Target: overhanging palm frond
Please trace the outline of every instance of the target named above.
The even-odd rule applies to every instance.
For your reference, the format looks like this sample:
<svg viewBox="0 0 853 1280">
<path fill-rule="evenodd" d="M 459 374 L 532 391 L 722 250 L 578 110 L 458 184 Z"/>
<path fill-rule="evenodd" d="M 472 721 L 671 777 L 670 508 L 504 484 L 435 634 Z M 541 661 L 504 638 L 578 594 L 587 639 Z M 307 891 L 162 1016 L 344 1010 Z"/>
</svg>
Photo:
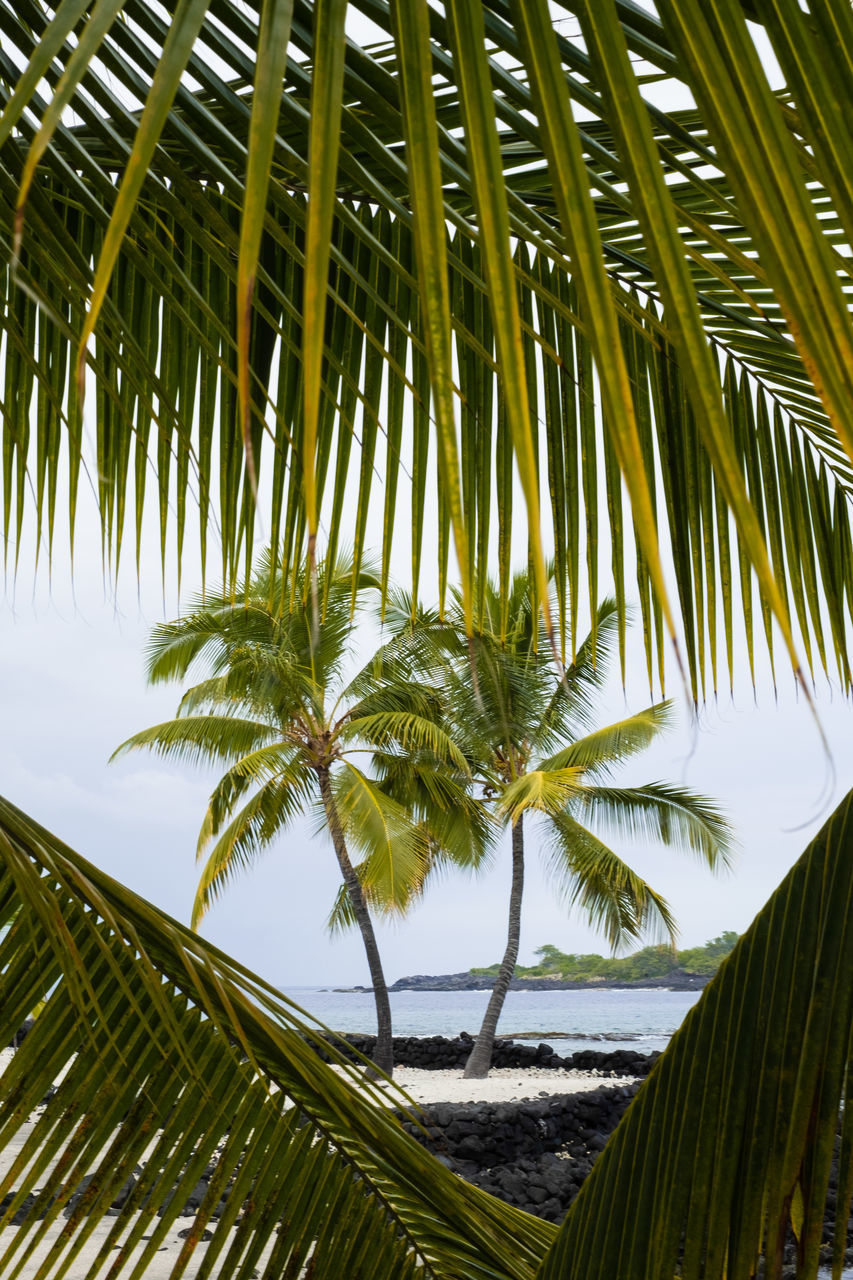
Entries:
<svg viewBox="0 0 853 1280">
<path fill-rule="evenodd" d="M 376 1105 L 368 1082 L 360 1093 L 317 1057 L 310 1044 L 320 1034 L 317 1025 L 269 986 L 73 853 L 7 803 L 0 801 L 0 901 L 16 905 L 14 925 L 0 942 L 3 989 L 0 1030 L 5 1044 L 40 998 L 47 1006 L 0 1079 L 3 1102 L 2 1140 L 21 1139 L 21 1155 L 2 1181 L 5 1223 L 33 1196 L 32 1211 L 4 1243 L 3 1270 L 29 1256 L 39 1239 L 50 1249 L 44 1280 L 79 1274 L 81 1250 L 95 1225 L 106 1220 L 110 1228 L 97 1265 L 117 1276 L 142 1276 L 205 1170 L 210 1183 L 175 1275 L 206 1226 L 214 1234 L 205 1246 L 210 1270 L 241 1280 L 263 1263 L 275 1274 L 298 1273 L 309 1262 L 317 1278 L 382 1276 L 459 1275 L 468 1280 L 530 1280 L 555 1230 L 462 1183 L 404 1133 L 385 1105 Z M 65 1066 L 69 1071 L 34 1125 L 27 1120 Z M 95 1175 L 65 1222 L 62 1211 L 89 1172 Z M 133 1189 L 116 1215 L 109 1208 L 131 1174 Z"/>
<path fill-rule="evenodd" d="M 796 1239 L 797 1277 L 812 1280 L 825 1256 L 822 1238 L 828 1196 L 834 1207 L 833 1267 L 842 1272 L 853 1181 L 853 1115 L 850 1104 L 850 1071 L 853 1058 L 853 798 L 848 795 L 728 956 L 651 1073 L 581 1190 L 539 1275 L 539 1280 L 645 1280 L 677 1274 L 684 1280 L 716 1280 L 753 1275 L 763 1253 L 766 1277 L 781 1276 L 785 1238 Z M 828 1192 L 832 1165 L 837 1158 L 836 1186 Z"/>
<path fill-rule="evenodd" d="M 189 505 L 200 505 L 203 553 L 210 521 L 218 521 L 226 581 L 233 583 L 252 556 L 256 509 L 245 458 L 253 457 L 271 538 L 288 566 L 302 562 L 308 523 L 335 549 L 347 532 L 360 550 L 371 514 L 382 520 L 382 583 L 403 514 L 398 478 L 412 474 L 413 582 L 420 578 L 428 534 L 426 485 L 439 456 L 435 551 L 443 597 L 453 528 L 469 606 L 479 605 L 492 534 L 497 527 L 502 623 L 509 619 L 513 452 L 520 463 L 531 513 L 547 487 L 564 640 L 574 632 L 584 596 L 595 606 L 607 554 L 621 616 L 636 572 L 649 666 L 660 670 L 663 630 L 654 539 L 674 572 L 685 662 L 696 694 L 731 676 L 738 616 L 752 654 L 757 624 L 772 647 L 772 617 L 793 619 L 807 663 L 849 680 L 848 623 L 853 590 L 849 274 L 851 120 L 826 72 L 838 59 L 835 18 L 806 19 L 793 0 L 753 12 L 790 79 L 785 93 L 772 92 L 743 12 L 733 3 L 699 19 L 700 6 L 662 3 L 650 12 L 621 4 L 514 5 L 498 0 L 480 6 L 485 40 L 438 4 L 415 5 L 427 41 L 394 24 L 385 0 L 366 6 L 389 42 L 364 49 L 353 37 L 323 85 L 324 119 L 341 118 L 338 166 L 307 160 L 314 73 L 329 51 L 315 47 L 314 5 L 296 0 L 280 92 L 270 60 L 251 56 L 268 29 L 257 4 L 181 10 L 181 37 L 200 24 L 193 48 L 176 49 L 171 8 L 124 0 L 61 115 L 30 186 L 15 272 L 6 271 L 2 327 L 3 533 L 16 545 L 28 505 L 51 542 L 63 439 L 69 452 L 69 507 L 74 521 L 85 438 L 73 369 L 87 310 L 95 328 L 87 363 L 97 403 L 94 477 L 106 539 L 118 557 L 129 524 L 139 544 L 145 503 L 153 501 L 182 549 Z M 11 254 L 19 187 L 37 122 L 79 46 L 70 23 L 50 46 L 47 14 L 4 0 L 0 8 L 0 244 Z M 325 237 L 305 274 L 311 211 L 332 210 L 326 306 L 303 328 L 306 289 L 322 289 Z M 667 79 L 686 107 L 666 112 L 642 97 L 649 72 Z M 449 283 L 439 308 L 430 272 L 447 257 Z M 140 199 L 130 206 L 123 174 L 147 171 Z M 488 180 L 501 216 L 484 235 Z M 141 110 L 160 63 L 161 79 L 141 132 Z M 562 199 L 567 190 L 592 193 L 576 211 Z M 450 401 L 451 326 L 459 379 Z M 343 499 L 359 473 L 354 517 Z M 435 135 L 421 147 L 422 132 L 435 111 Z M 620 472 L 634 507 L 623 511 Z"/>
</svg>

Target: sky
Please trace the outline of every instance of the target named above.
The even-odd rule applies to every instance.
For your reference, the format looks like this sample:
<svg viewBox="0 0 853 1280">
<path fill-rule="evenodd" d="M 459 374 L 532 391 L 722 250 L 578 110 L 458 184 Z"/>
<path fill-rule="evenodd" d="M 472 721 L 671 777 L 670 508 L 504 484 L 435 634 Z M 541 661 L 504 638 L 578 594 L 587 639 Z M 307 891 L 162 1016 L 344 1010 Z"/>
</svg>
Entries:
<svg viewBox="0 0 853 1280">
<path fill-rule="evenodd" d="M 198 870 L 194 858 L 197 833 L 216 775 L 137 752 L 110 766 L 109 755 L 130 734 L 175 714 L 179 686 L 146 686 L 143 647 L 152 624 L 177 615 L 179 598 L 173 582 L 163 599 L 155 543 L 149 543 L 140 587 L 132 565 L 126 565 L 117 585 L 104 586 L 95 517 L 87 510 L 78 535 L 73 594 L 60 535 L 52 585 L 42 566 L 33 585 L 32 563 L 25 551 L 17 583 L 9 580 L 0 608 L 0 791 L 86 857 L 184 922 L 188 921 Z M 703 710 L 697 721 L 679 704 L 678 727 L 619 776 L 626 783 L 666 780 L 685 784 L 716 799 L 732 820 L 738 845 L 733 871 L 717 877 L 684 853 L 616 845 L 670 902 L 685 946 L 697 945 L 727 929 L 743 930 L 853 782 L 850 706 L 824 684 L 816 692 L 818 715 L 831 748 L 831 766 L 824 755 L 813 718 L 783 667 L 777 700 L 765 677 L 755 694 L 747 684 Z M 369 984 L 358 935 L 329 939 L 324 924 L 339 882 L 332 848 L 310 819 L 297 825 L 243 878 L 233 885 L 204 921 L 202 933 L 248 966 L 281 987 Z M 379 926 L 380 944 L 388 980 L 415 973 L 457 972 L 499 960 L 503 948 L 509 877 L 509 850 L 504 847 L 490 870 L 474 880 L 458 875 L 439 882 L 405 922 Z M 531 829 L 520 961 L 533 964 L 535 947 L 550 943 L 571 952 L 607 951 L 606 943 L 560 903 L 539 867 L 537 833 Z M 627 694 L 614 678 L 602 706 L 602 724 L 649 704 L 641 636 L 636 627 L 629 635 Z M 187 594 L 199 586 L 192 552 L 183 566 Z"/>
</svg>

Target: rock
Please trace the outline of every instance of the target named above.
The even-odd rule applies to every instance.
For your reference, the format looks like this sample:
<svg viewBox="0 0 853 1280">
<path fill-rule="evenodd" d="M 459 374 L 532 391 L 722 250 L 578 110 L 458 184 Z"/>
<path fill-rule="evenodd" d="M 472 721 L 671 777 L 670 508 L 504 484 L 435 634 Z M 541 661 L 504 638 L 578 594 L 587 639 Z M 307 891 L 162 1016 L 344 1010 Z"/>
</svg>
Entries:
<svg viewBox="0 0 853 1280">
<path fill-rule="evenodd" d="M 578 1070 L 599 1072 L 604 1075 L 627 1076 L 645 1076 L 658 1057 L 657 1053 L 646 1055 L 629 1050 L 604 1051 L 589 1049 L 562 1058 L 547 1042 L 536 1046 L 518 1043 L 505 1038 L 495 1040 L 491 1065 L 501 1068 L 524 1068 L 534 1066 L 555 1070 Z M 394 1037 L 393 1048 L 395 1065 L 427 1069 L 454 1069 L 464 1067 L 472 1047 L 472 1038 L 465 1032 L 456 1037 Z M 355 1061 L 356 1054 L 347 1055 L 347 1045 L 367 1057 L 371 1056 L 375 1046 L 375 1036 L 349 1034 L 335 1041 L 338 1050 Z M 321 1057 L 328 1061 L 329 1055 L 324 1051 L 322 1038 L 315 1043 Z"/>
<path fill-rule="evenodd" d="M 73 1192 L 66 1205 L 63 1212 L 66 1217 L 70 1217 L 94 1180 L 94 1175 L 89 1174 L 83 1177 Z M 130 1174 L 111 1201 L 110 1209 L 116 1212 L 120 1210 L 130 1196 L 136 1184 L 136 1178 Z"/>
<path fill-rule="evenodd" d="M 33 1216 L 38 1198 L 36 1194 L 29 1193 L 26 1197 L 13 1216 L 8 1225 L 19 1226 Z M 12 1189 L 0 1202 L 0 1215 L 4 1214 L 15 1198 L 17 1192 Z M 43 1219 L 47 1208 L 45 1204 L 36 1216 Z"/>
<path fill-rule="evenodd" d="M 692 974 L 676 967 L 667 974 L 656 977 L 640 979 L 632 982 L 604 979 L 588 981 L 576 981 L 553 978 L 537 978 L 533 977 L 513 978 L 510 983 L 511 990 L 535 991 L 651 988 L 687 991 L 700 990 L 708 983 L 709 975 Z M 442 975 L 410 975 L 399 979 L 389 987 L 389 991 L 434 991 L 491 990 L 494 984 L 494 976 L 483 976 L 468 972 Z M 373 989 L 359 986 L 334 990 L 362 993 Z"/>
<path fill-rule="evenodd" d="M 192 1234 L 193 1228 L 188 1227 L 181 1230 L 177 1233 L 178 1238 L 183 1239 L 187 1239 Z M 207 1241 L 213 1238 L 213 1233 L 209 1230 L 205 1229 L 199 1238 L 202 1241 Z"/>
<path fill-rule="evenodd" d="M 18 1048 L 29 1033 L 35 1023 L 33 1017 L 27 1017 L 13 1036 L 8 1047 L 13 1048 Z"/>
</svg>

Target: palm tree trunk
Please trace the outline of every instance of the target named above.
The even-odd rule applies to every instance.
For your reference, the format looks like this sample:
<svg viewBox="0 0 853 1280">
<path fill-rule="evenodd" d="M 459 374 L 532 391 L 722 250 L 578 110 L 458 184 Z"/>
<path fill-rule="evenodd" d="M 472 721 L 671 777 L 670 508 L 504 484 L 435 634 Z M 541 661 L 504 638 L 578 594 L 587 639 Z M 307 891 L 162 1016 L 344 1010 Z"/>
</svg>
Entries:
<svg viewBox="0 0 853 1280">
<path fill-rule="evenodd" d="M 328 768 L 324 766 L 317 766 L 317 774 L 327 822 L 342 875 L 362 937 L 372 983 L 377 1017 L 377 1036 L 373 1059 L 377 1066 L 390 1077 L 393 1072 L 393 1050 L 390 1002 L 372 922 L 357 875 L 349 858 L 343 832 L 334 802 Z"/>
<path fill-rule="evenodd" d="M 492 991 L 479 1033 L 462 1075 L 468 1079 L 482 1079 L 487 1076 L 490 1068 L 497 1025 L 515 968 L 519 948 L 524 869 L 523 815 L 519 816 L 512 828 L 512 876 L 506 949 Z"/>
</svg>

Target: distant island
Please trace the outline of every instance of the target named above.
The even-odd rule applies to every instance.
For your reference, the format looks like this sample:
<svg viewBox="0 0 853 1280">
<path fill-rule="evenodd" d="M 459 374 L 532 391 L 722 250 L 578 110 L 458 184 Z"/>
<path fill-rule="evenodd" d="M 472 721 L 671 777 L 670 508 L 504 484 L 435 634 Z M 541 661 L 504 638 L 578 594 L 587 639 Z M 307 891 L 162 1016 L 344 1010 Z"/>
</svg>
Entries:
<svg viewBox="0 0 853 1280">
<path fill-rule="evenodd" d="M 548 943 L 533 953 L 540 959 L 533 967 L 517 966 L 510 989 L 531 991 L 575 990 L 621 988 L 656 988 L 680 991 L 695 991 L 704 987 L 738 940 L 738 933 L 727 931 L 700 947 L 678 950 L 663 945 L 646 947 L 626 957 L 617 958 L 591 954 L 567 954 Z M 495 964 L 486 968 L 473 968 L 467 972 L 441 975 L 412 975 L 398 979 L 388 990 L 392 991 L 433 991 L 490 990 L 499 966 Z M 356 987 L 345 990 L 363 991 L 369 988 Z"/>
</svg>

